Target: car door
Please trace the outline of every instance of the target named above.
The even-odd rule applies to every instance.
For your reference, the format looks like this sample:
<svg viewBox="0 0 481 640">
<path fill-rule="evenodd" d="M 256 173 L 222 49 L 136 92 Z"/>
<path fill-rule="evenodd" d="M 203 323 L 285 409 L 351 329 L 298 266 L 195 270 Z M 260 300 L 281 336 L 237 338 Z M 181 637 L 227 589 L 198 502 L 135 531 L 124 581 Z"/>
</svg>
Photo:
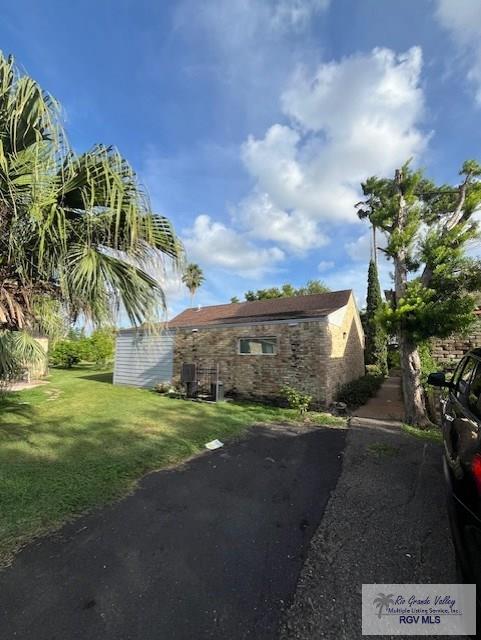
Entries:
<svg viewBox="0 0 481 640">
<path fill-rule="evenodd" d="M 481 582 L 481 460 L 480 437 L 481 411 L 481 361 L 469 355 L 460 370 L 456 372 L 445 414 L 447 428 L 448 423 L 450 440 L 445 440 L 446 448 L 451 447 L 451 461 L 446 457 L 453 471 L 454 479 L 451 486 L 455 498 L 456 530 L 452 536 L 456 536 L 457 553 L 462 559 L 463 574 L 468 581 L 476 583 L 479 590 Z"/>
<path fill-rule="evenodd" d="M 479 361 L 471 356 L 466 356 L 459 364 L 453 376 L 451 390 L 445 405 L 443 419 L 443 433 L 446 457 L 448 463 L 456 479 L 460 480 L 463 475 L 462 461 L 465 457 L 465 449 L 471 438 L 472 428 L 468 407 L 468 399 L 471 379 L 477 368 Z"/>
</svg>

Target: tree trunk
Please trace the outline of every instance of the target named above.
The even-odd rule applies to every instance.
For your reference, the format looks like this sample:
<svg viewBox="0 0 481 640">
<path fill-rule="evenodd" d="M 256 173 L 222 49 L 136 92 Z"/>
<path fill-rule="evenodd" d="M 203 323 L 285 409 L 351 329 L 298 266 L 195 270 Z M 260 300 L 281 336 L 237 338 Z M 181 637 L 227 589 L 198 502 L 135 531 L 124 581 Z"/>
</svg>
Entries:
<svg viewBox="0 0 481 640">
<path fill-rule="evenodd" d="M 424 427 L 430 424 L 426 411 L 424 390 L 421 383 L 421 366 L 420 359 L 416 344 L 400 332 L 399 339 L 400 357 L 402 377 L 402 388 L 404 400 L 405 415 L 405 419 L 408 424 L 416 426 Z"/>
<path fill-rule="evenodd" d="M 402 385 L 406 422 L 411 425 L 424 427 L 430 424 L 425 405 L 424 390 L 421 383 L 421 365 L 417 345 L 410 339 L 402 325 L 399 332 L 399 343 Z M 394 276 L 395 284 L 395 305 L 405 295 L 407 283 L 407 250 L 401 246 L 394 257 L 395 272 Z M 402 173 L 397 170 L 395 180 L 398 185 L 399 207 L 397 214 L 397 227 L 401 233 L 405 229 L 407 214 L 407 204 L 401 188 Z"/>
</svg>

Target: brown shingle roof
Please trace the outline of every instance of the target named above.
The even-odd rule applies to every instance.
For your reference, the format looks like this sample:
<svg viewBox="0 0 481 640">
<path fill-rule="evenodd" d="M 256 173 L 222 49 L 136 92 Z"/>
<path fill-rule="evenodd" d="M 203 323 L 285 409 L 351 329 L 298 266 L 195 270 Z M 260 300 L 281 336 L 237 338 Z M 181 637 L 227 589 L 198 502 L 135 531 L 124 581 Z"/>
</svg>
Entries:
<svg viewBox="0 0 481 640">
<path fill-rule="evenodd" d="M 335 292 L 266 300 L 218 305 L 205 307 L 200 309 L 192 308 L 187 309 L 179 314 L 168 323 L 168 328 L 189 327 L 238 323 L 245 323 L 287 319 L 298 319 L 324 316 L 346 305 L 351 294 L 351 290 L 344 290 Z"/>
</svg>

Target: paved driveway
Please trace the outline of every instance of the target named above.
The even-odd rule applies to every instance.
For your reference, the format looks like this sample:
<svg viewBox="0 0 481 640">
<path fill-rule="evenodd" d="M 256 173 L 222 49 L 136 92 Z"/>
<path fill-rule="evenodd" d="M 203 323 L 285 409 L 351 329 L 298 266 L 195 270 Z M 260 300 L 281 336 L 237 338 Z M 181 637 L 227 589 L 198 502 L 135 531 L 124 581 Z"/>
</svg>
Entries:
<svg viewBox="0 0 481 640">
<path fill-rule="evenodd" d="M 18 555 L 13 566 L 0 573 L 0 626 L 2 639 L 19 638 L 23 640 L 141 640 L 266 639 L 275 638 L 282 609 L 293 595 L 311 535 L 315 531 L 341 470 L 341 455 L 345 442 L 345 431 L 325 428 L 258 427 L 244 439 L 198 457 L 179 468 L 146 475 L 137 490 L 126 499 L 67 525 L 57 535 L 35 542 Z"/>
</svg>

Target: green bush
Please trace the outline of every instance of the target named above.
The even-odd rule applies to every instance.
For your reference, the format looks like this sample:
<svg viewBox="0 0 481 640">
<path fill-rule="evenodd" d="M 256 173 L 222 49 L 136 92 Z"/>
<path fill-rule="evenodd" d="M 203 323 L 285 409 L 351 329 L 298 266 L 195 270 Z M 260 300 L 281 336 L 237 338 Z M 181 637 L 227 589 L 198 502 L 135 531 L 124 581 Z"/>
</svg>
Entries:
<svg viewBox="0 0 481 640">
<path fill-rule="evenodd" d="M 91 361 L 95 362 L 96 365 L 104 367 L 113 360 L 115 348 L 115 334 L 114 330 L 108 328 L 106 329 L 98 329 L 88 338 Z"/>
<path fill-rule="evenodd" d="M 65 339 L 57 341 L 55 345 L 49 354 L 50 364 L 63 368 L 70 368 L 81 361 L 81 351 L 78 341 Z"/>
<path fill-rule="evenodd" d="M 367 374 L 366 375 L 345 384 L 341 387 L 338 393 L 337 398 L 338 401 L 343 402 L 351 409 L 356 408 L 366 403 L 369 398 L 376 394 L 383 382 L 384 376 Z"/>
<path fill-rule="evenodd" d="M 426 386 L 427 379 L 430 373 L 438 371 L 440 368 L 434 360 L 431 353 L 430 346 L 428 342 L 423 342 L 418 347 L 418 351 L 421 363 L 421 376 L 422 384 Z"/>
<path fill-rule="evenodd" d="M 368 374 L 372 376 L 376 376 L 383 377 L 383 372 L 380 366 L 375 364 L 369 364 L 365 366 L 366 370 L 366 374 Z"/>
<path fill-rule="evenodd" d="M 310 404 L 312 400 L 312 396 L 301 392 L 292 387 L 286 385 L 281 388 L 281 394 L 287 401 L 290 408 L 296 410 L 299 416 L 303 416 L 308 410 Z"/>
<path fill-rule="evenodd" d="M 388 351 L 387 357 L 388 365 L 388 369 L 390 370 L 394 368 L 400 368 L 400 353 L 398 348 L 394 349 L 390 348 Z"/>
<path fill-rule="evenodd" d="M 55 343 L 49 355 L 51 364 L 63 368 L 70 368 L 81 361 L 86 362 L 93 363 L 99 367 L 103 367 L 113 360 L 115 345 L 115 332 L 111 329 L 98 329 L 93 332 L 91 336 L 86 336 L 81 332 L 77 330 L 71 330 L 66 338 Z"/>
</svg>

